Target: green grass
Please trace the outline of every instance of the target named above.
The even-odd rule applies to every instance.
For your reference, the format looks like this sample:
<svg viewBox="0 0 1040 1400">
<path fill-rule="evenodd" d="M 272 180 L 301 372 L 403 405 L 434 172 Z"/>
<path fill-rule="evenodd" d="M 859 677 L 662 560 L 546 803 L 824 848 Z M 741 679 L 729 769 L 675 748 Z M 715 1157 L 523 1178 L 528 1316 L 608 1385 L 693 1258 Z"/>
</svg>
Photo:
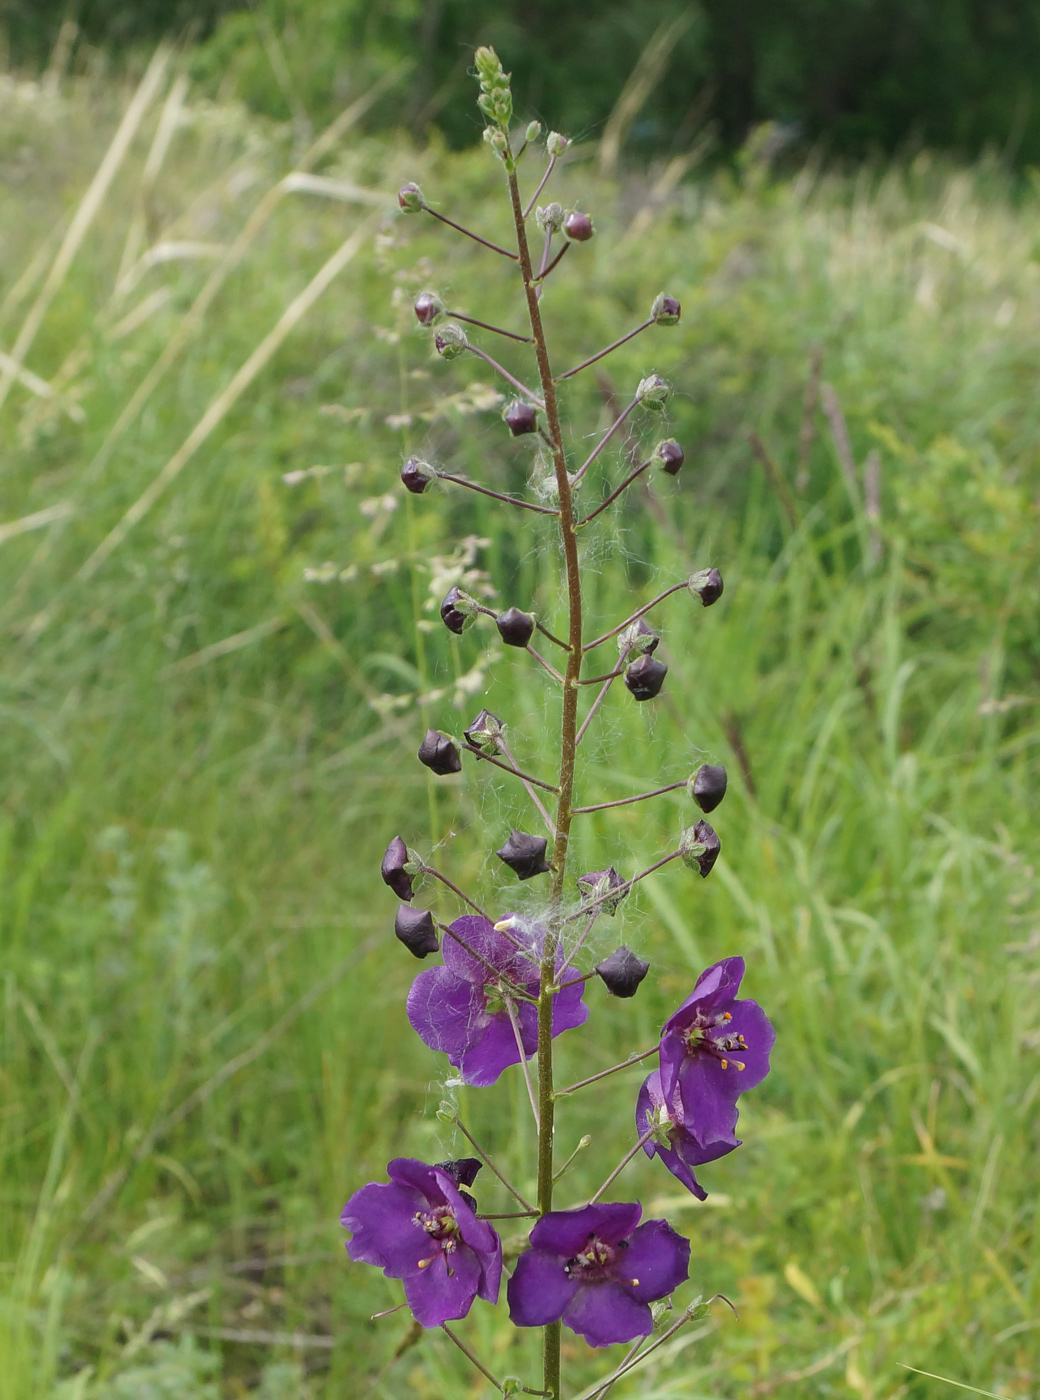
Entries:
<svg viewBox="0 0 1040 1400">
<path fill-rule="evenodd" d="M 521 311 L 499 262 L 427 220 L 389 221 L 360 251 L 111 551 L 84 568 L 321 266 L 368 215 L 367 206 L 296 192 L 279 201 L 134 422 L 106 447 L 111 428 L 253 210 L 298 157 L 285 132 L 188 99 L 163 163 L 145 189 L 147 157 L 170 87 L 165 79 L 44 316 L 25 363 L 58 393 L 14 385 L 2 411 L 1 516 L 11 522 L 57 507 L 52 523 L 2 536 L 2 1003 L 0 1367 L 4 1397 L 479 1397 L 490 1390 L 440 1339 L 414 1341 L 403 1318 L 368 1319 L 399 1300 L 395 1285 L 345 1260 L 337 1217 L 345 1197 L 400 1152 L 435 1160 L 459 1146 L 436 1116 L 446 1073 L 408 1030 L 402 1003 L 414 968 L 389 934 L 394 902 L 375 874 L 382 848 L 397 830 L 502 909 L 527 900 L 488 854 L 525 809 L 511 788 L 482 773 L 437 783 L 413 759 L 426 723 L 458 731 L 484 703 L 513 722 L 515 750 L 538 773 L 551 764 L 553 699 L 543 679 L 478 628 L 453 642 L 432 606 L 461 567 L 484 570 L 500 598 L 555 615 L 558 561 L 546 529 L 445 492 L 405 498 L 395 476 L 403 450 L 425 450 L 496 485 L 523 486 L 530 461 L 466 384 L 487 384 L 483 366 L 432 363 L 408 306 L 430 284 L 458 307 L 512 325 Z M 684 777 L 699 756 L 727 763 L 733 781 L 717 822 L 725 853 L 706 883 L 670 866 L 623 906 L 615 933 L 654 963 L 635 1002 L 595 1005 L 588 1035 L 560 1039 L 561 1076 L 577 1078 L 645 1045 L 703 965 L 738 950 L 779 1032 L 772 1076 L 745 1102 L 742 1150 L 703 1172 L 708 1204 L 677 1203 L 668 1175 L 641 1161 L 626 1180 L 645 1202 L 664 1199 L 693 1242 L 693 1290 L 734 1300 L 665 1349 L 620 1397 L 935 1396 L 947 1391 L 899 1363 L 1012 1397 L 1037 1393 L 1040 1295 L 1035 1188 L 1040 894 L 1035 869 L 1038 674 L 1037 201 L 990 167 L 956 170 L 920 157 L 912 167 L 776 181 L 750 159 L 740 178 L 693 182 L 652 218 L 641 179 L 606 187 L 579 160 L 561 188 L 596 213 L 598 238 L 569 257 L 545 302 L 560 365 L 634 325 L 662 286 L 682 297 L 682 326 L 646 334 L 607 362 L 619 393 L 650 369 L 675 381 L 670 428 L 688 449 L 683 475 L 613 508 L 587 554 L 591 626 L 608 625 L 694 566 L 722 567 L 727 593 L 710 612 L 678 594 L 660 612 L 670 676 L 661 702 L 637 708 L 612 694 L 579 778 L 590 802 Z M 58 97 L 4 81 L 0 347 L 11 350 L 119 118 L 123 96 L 86 85 Z M 319 174 L 389 195 L 406 178 L 495 238 L 509 216 L 484 153 L 452 156 L 347 134 L 320 160 Z M 679 798 L 584 819 L 576 859 L 633 870 L 668 850 L 689 809 Z M 636 1070 L 563 1110 L 560 1151 L 594 1134 L 572 1177 L 575 1196 L 599 1182 L 629 1143 Z M 797 485 L 803 394 L 814 345 L 845 414 L 857 467 L 876 449 L 881 473 L 880 560 L 822 411 Z M 532 1181 L 522 1086 L 511 1073 L 495 1091 L 460 1093 L 462 1111 L 524 1186 Z M 535 1375 L 535 1341 L 480 1304 L 461 1329 L 496 1370 Z M 594 375 L 566 396 L 576 435 L 605 420 Z M 757 430 L 793 495 L 794 528 L 747 444 Z M 603 1360 L 569 1339 L 566 1364 L 574 1388 L 601 1373 Z M 148 246 L 181 251 L 121 278 Z"/>
</svg>

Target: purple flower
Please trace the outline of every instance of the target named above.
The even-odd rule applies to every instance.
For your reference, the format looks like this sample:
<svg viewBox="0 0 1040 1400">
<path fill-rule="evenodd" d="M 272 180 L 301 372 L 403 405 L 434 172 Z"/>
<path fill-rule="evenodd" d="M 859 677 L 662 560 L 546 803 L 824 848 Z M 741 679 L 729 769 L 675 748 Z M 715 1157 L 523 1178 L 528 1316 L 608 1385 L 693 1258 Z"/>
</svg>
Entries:
<svg viewBox="0 0 1040 1400">
<path fill-rule="evenodd" d="M 561 1320 L 596 1348 L 650 1335 L 654 1327 L 649 1304 L 668 1295 L 688 1277 L 690 1243 L 661 1218 L 640 1224 L 641 1206 L 637 1203 L 593 1204 L 576 1210 L 552 1212 L 540 1218 L 530 1234 L 531 1249 L 521 1255 L 506 1291 L 512 1322 L 519 1326 L 542 1326 Z"/>
<path fill-rule="evenodd" d="M 642 1147 L 648 1157 L 658 1156 L 670 1172 L 700 1200 L 706 1199 L 707 1193 L 699 1184 L 693 1172 L 693 1168 L 718 1159 L 738 1147 L 740 1142 L 721 1141 L 706 1147 L 701 1146 L 686 1125 L 686 1116 L 678 1092 L 670 1100 L 666 1100 L 661 1088 L 660 1071 L 654 1071 L 642 1085 L 636 1105 L 636 1129 L 641 1139 L 649 1130 L 654 1134 Z"/>
<path fill-rule="evenodd" d="M 447 1169 L 400 1157 L 388 1164 L 389 1184 L 369 1183 L 353 1194 L 342 1212 L 341 1223 L 353 1234 L 346 1246 L 351 1259 L 381 1267 L 387 1277 L 402 1279 L 408 1304 L 416 1320 L 426 1328 L 466 1316 L 478 1295 L 493 1304 L 498 1300 L 502 1266 L 501 1242 L 491 1225 L 479 1220 Z"/>
<path fill-rule="evenodd" d="M 419 973 L 407 997 L 407 1015 L 414 1030 L 431 1049 L 445 1052 L 466 1083 L 484 1088 L 496 1082 L 504 1069 L 522 1060 L 512 1022 L 518 1025 L 525 1058 L 530 1058 L 537 1050 L 537 1008 L 531 1001 L 518 999 L 517 991 L 536 997 L 539 989 L 539 958 L 545 931 L 535 926 L 527 935 L 518 932 L 512 939 L 480 916 L 466 915 L 456 920 L 442 939 L 443 966 Z M 590 1014 L 583 1000 L 583 984 L 577 983 L 555 995 L 553 1006 L 553 1036 L 583 1024 Z M 575 970 L 564 967 L 561 953 L 559 975 L 564 982 Z"/>
<path fill-rule="evenodd" d="M 700 976 L 691 995 L 663 1026 L 659 1055 L 661 1092 L 667 1105 L 679 1099 L 685 1128 L 703 1149 L 718 1143 L 738 1145 L 734 1132 L 738 1114 L 736 1100 L 743 1091 L 759 1084 L 769 1071 L 769 1056 L 776 1033 L 757 1002 L 735 999 L 746 966 L 740 956 L 719 961 Z"/>
</svg>

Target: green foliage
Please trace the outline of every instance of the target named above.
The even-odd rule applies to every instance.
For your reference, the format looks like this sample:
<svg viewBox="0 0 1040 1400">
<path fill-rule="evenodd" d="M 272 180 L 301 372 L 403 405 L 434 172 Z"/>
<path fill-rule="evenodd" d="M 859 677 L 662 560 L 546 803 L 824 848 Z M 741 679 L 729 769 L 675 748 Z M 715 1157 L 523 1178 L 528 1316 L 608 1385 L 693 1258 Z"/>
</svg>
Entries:
<svg viewBox="0 0 1040 1400">
<path fill-rule="evenodd" d="M 25 364 L 55 392 L 18 381 L 3 406 L 0 910 L 4 981 L 0 1015 L 0 1349 L 7 1400 L 255 1393 L 267 1397 L 483 1395 L 463 1358 L 373 1314 L 400 1301 L 393 1284 L 345 1262 L 337 1216 L 347 1194 L 399 1152 L 439 1161 L 459 1146 L 435 1113 L 446 1087 L 414 1053 L 402 1003 L 415 967 L 392 938 L 393 901 L 374 876 L 387 837 L 399 828 L 424 853 L 444 845 L 489 906 L 517 906 L 489 853 L 526 808 L 485 770 L 436 781 L 413 758 L 427 724 L 457 734 L 482 705 L 518 716 L 510 746 L 537 775 L 546 767 L 554 696 L 482 621 L 452 640 L 435 610 L 450 584 L 543 612 L 558 561 L 544 529 L 447 487 L 414 500 L 397 485 L 398 463 L 413 450 L 501 489 L 526 483 L 530 447 L 509 439 L 484 365 L 435 360 L 409 309 L 416 291 L 439 290 L 449 306 L 512 326 L 517 306 L 498 260 L 424 217 L 384 221 L 152 504 L 146 494 L 235 374 L 369 207 L 298 189 L 273 204 L 198 328 L 99 467 L 98 451 L 227 249 L 298 155 L 288 135 L 226 107 L 188 101 L 160 170 L 141 183 L 162 107 L 153 106 L 33 342 Z M 667 691 L 645 707 L 613 693 L 579 779 L 591 801 L 682 779 L 700 759 L 728 764 L 731 790 L 715 821 L 724 852 L 707 882 L 670 866 L 620 908 L 615 933 L 654 965 L 633 1003 L 594 1001 L 587 1060 L 560 1038 L 561 1074 L 577 1079 L 614 1061 L 617 1043 L 651 1045 L 662 1018 L 709 960 L 739 950 L 779 1032 L 774 1073 L 745 1109 L 748 1147 L 704 1173 L 708 1204 L 678 1203 L 693 1244 L 696 1291 L 732 1297 L 740 1324 L 718 1305 L 617 1396 L 931 1396 L 900 1361 L 1005 1395 L 1028 1394 L 1040 1297 L 1035 1184 L 1040 894 L 1035 866 L 1038 723 L 1037 196 L 1015 208 L 995 167 L 958 170 L 921 156 L 910 166 L 777 181 L 753 148 L 738 169 L 682 188 L 664 209 L 564 161 L 559 196 L 594 212 L 598 233 L 554 272 L 543 303 L 563 365 L 639 323 L 663 289 L 684 303 L 679 326 L 649 330 L 564 389 L 576 435 L 607 421 L 604 396 L 660 372 L 676 389 L 646 433 L 674 433 L 687 452 L 682 475 L 615 507 L 590 559 L 590 628 L 605 628 L 693 567 L 720 566 L 727 592 L 709 612 L 680 592 L 661 611 Z M 74 83 L 62 98 L 30 85 L 3 87 L 0 325 L 9 353 L 121 112 L 113 94 Z M 490 159 L 348 134 L 319 167 L 331 181 L 385 195 L 414 178 L 437 207 L 500 239 L 508 218 Z M 625 847 L 633 870 L 667 850 L 691 812 L 681 791 L 660 805 L 599 812 L 576 831 L 577 859 L 594 870 Z M 571 1128 L 619 1157 L 631 1142 L 635 1070 L 576 1100 Z M 476 1091 L 458 1091 L 465 1119 L 527 1189 L 534 1167 L 517 1150 L 526 1100 L 518 1079 L 505 1118 Z M 481 1306 L 464 1335 L 499 1374 L 533 1374 L 527 1341 Z M 847 425 L 855 469 L 847 480 L 829 420 L 801 407 L 814 345 Z M 648 1204 L 678 1196 L 656 1164 L 637 1161 L 625 1183 Z M 754 428 L 792 498 L 793 526 L 747 444 Z M 880 521 L 866 517 L 862 469 L 872 448 L 880 460 Z M 624 470 L 620 448 L 588 484 L 590 502 Z M 577 1344 L 567 1362 L 578 1382 L 602 1370 Z M 83 568 L 120 520 L 129 524 L 101 565 Z M 596 1187 L 580 1154 L 568 1177 L 575 1195 Z"/>
<path fill-rule="evenodd" d="M 661 55 L 650 65 L 637 119 L 628 128 L 633 156 L 683 147 L 705 122 L 713 124 L 728 151 L 742 144 L 753 125 L 766 120 L 782 122 L 784 133 L 852 156 L 919 143 L 972 155 L 993 146 L 1014 162 L 1040 162 L 1040 114 L 1030 96 L 1040 53 L 1040 13 L 1016 0 L 835 0 L 702 0 L 694 7 L 666 0 L 590 6 L 583 0 L 428 0 L 269 0 L 257 9 L 233 0 L 137 0 L 130 6 L 118 0 L 0 0 L 0 17 L 19 61 L 44 61 L 63 18 L 72 14 L 89 40 L 123 46 L 168 32 L 206 40 L 196 58 L 196 73 L 225 94 L 230 84 L 257 112 L 325 122 L 347 91 L 405 58 L 413 65 L 405 102 L 383 102 L 377 116 L 383 124 L 407 123 L 416 133 L 437 125 L 457 147 L 477 138 L 466 72 L 475 43 L 494 45 L 532 109 L 550 115 L 556 128 L 582 137 L 601 132 L 639 55 L 675 23 Z"/>
</svg>

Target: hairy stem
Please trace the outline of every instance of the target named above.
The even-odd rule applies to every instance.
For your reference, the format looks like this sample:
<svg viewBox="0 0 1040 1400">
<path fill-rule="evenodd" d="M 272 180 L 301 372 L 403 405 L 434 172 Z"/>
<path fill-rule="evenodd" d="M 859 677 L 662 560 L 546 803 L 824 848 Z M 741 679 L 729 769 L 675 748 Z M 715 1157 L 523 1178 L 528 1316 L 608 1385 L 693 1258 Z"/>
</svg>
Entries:
<svg viewBox="0 0 1040 1400">
<path fill-rule="evenodd" d="M 623 425 L 628 417 L 639 404 L 640 400 L 637 396 L 622 411 L 586 460 L 578 470 L 573 479 L 573 484 L 577 485 L 581 480 L 589 467 L 604 449 L 615 434 Z"/>
<path fill-rule="evenodd" d="M 538 407 L 544 409 L 545 405 L 542 399 L 479 347 L 467 342 L 465 349 L 479 358 L 515 388 L 519 392 Z"/>
<path fill-rule="evenodd" d="M 497 741 L 501 750 L 516 772 L 533 804 L 546 824 L 551 836 L 555 841 L 556 833 L 555 824 L 529 781 L 516 766 L 516 761 L 501 735 L 499 735 Z M 551 787 L 549 791 L 556 791 Z"/>
<path fill-rule="evenodd" d="M 438 479 L 451 482 L 512 505 L 541 514 L 555 516 L 559 513 L 555 509 L 531 503 L 493 490 L 446 472 L 436 471 Z"/>
<path fill-rule="evenodd" d="M 627 805 L 649 799 L 678 789 L 687 787 L 689 779 L 685 779 L 657 789 L 633 796 L 581 807 L 573 808 L 574 814 L 583 814 Z"/>
<path fill-rule="evenodd" d="M 589 1200 L 590 1205 L 597 1202 L 629 1163 L 653 1136 L 654 1130 L 650 1129 L 635 1144 Z"/>
<path fill-rule="evenodd" d="M 483 1162 L 499 1180 L 506 1189 L 529 1214 L 537 1214 L 535 1209 L 506 1178 L 494 1163 L 490 1157 L 471 1134 L 460 1119 L 456 1117 L 454 1123 L 466 1138 Z"/>
<path fill-rule="evenodd" d="M 482 245 L 514 261 L 518 258 L 516 254 L 486 239 L 425 205 L 423 210 L 435 218 Z"/>
<path fill-rule="evenodd" d="M 629 1057 L 624 1061 L 614 1065 L 609 1068 L 557 1091 L 556 1096 L 558 1098 L 568 1095 L 586 1086 L 604 1078 L 626 1069 L 658 1052 L 660 1045 L 656 1045 L 645 1051 L 635 1054 Z"/>
<path fill-rule="evenodd" d="M 479 1360 L 469 1348 L 451 1330 L 446 1323 L 442 1323 L 441 1328 L 446 1335 L 454 1344 L 470 1361 L 477 1370 L 501 1393 L 505 1393 L 503 1386 Z"/>
<path fill-rule="evenodd" d="M 597 507 L 578 523 L 579 528 L 583 527 L 591 522 L 605 510 L 616 499 L 644 472 L 651 466 L 652 458 L 648 460 L 632 471 L 612 493 Z"/>
<path fill-rule="evenodd" d="M 484 752 L 480 748 L 464 743 L 462 747 L 464 751 L 474 754 L 478 759 L 488 762 L 520 779 L 526 784 L 536 786 L 555 794 L 557 790 L 556 786 L 526 774 L 519 770 L 510 756 L 510 763 L 505 763 Z"/>
<path fill-rule="evenodd" d="M 654 323 L 651 318 L 638 326 L 628 333 L 600 351 L 557 377 L 555 382 L 559 383 L 573 376 L 595 363 L 639 334 Z"/>
<path fill-rule="evenodd" d="M 520 264 L 539 375 L 559 497 L 559 515 L 567 586 L 569 647 L 562 699 L 559 790 L 556 815 L 550 914 L 541 965 L 538 1023 L 538 1078 L 539 1119 L 537 1193 L 539 1211 L 544 1214 L 552 1210 L 554 1167 L 554 1111 L 552 1022 L 555 969 L 561 926 L 560 903 L 565 881 L 572 814 L 576 746 L 578 682 L 582 663 L 582 592 L 572 496 L 553 378 L 540 310 L 525 223 L 525 215 L 515 171 L 509 169 L 508 180 Z M 543 1331 L 543 1388 L 556 1400 L 561 1394 L 560 1356 L 561 1325 L 556 1321 Z"/>
<path fill-rule="evenodd" d="M 643 616 L 672 594 L 680 590 L 688 588 L 688 581 L 685 580 L 666 589 L 649 602 L 638 609 L 621 623 L 612 629 L 585 645 L 585 652 L 591 651 L 606 641 L 619 634 L 626 627 Z"/>
<path fill-rule="evenodd" d="M 531 337 L 516 333 L 480 320 L 457 311 L 448 311 L 444 313 L 450 319 L 459 320 L 523 343 L 531 343 Z"/>
</svg>

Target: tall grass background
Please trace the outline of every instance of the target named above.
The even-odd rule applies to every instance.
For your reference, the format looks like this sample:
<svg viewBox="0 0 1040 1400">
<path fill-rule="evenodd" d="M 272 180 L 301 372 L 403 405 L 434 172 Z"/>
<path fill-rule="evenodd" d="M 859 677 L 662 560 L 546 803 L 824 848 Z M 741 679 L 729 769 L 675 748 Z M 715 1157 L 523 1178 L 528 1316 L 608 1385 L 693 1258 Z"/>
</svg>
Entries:
<svg viewBox="0 0 1040 1400">
<path fill-rule="evenodd" d="M 552 690 L 481 628 L 450 639 L 434 606 L 454 580 L 553 617 L 558 562 L 545 528 L 447 490 L 415 502 L 396 483 L 401 454 L 420 449 L 499 487 L 525 485 L 530 455 L 506 440 L 485 366 L 435 362 L 409 311 L 413 295 L 432 286 L 454 307 L 511 325 L 520 306 L 499 261 L 422 220 L 397 220 L 393 192 L 406 179 L 492 237 L 507 234 L 508 212 L 488 159 L 356 134 L 363 103 L 315 142 L 193 95 L 173 54 L 160 49 L 135 90 L 83 81 L 0 79 L 0 483 L 3 1006 L 0 1120 L 0 1389 L 6 1397 L 484 1397 L 488 1384 L 396 1314 L 394 1285 L 345 1261 L 337 1215 L 348 1193 L 400 1153 L 432 1160 L 465 1150 L 435 1114 L 446 1077 L 409 1032 L 403 1006 L 413 967 L 392 937 L 393 900 L 375 874 L 383 846 L 399 830 L 504 911 L 523 899 L 489 854 L 525 808 L 493 774 L 428 778 L 413 756 L 427 723 L 457 732 L 484 704 L 513 723 L 513 749 L 538 774 L 552 754 Z M 545 303 L 560 365 L 619 335 L 663 288 L 683 300 L 682 325 L 642 336 L 568 391 L 576 447 L 643 372 L 673 380 L 670 427 L 688 452 L 683 474 L 612 507 L 586 554 L 591 626 L 606 628 L 694 567 L 720 566 L 727 592 L 711 612 L 678 594 L 661 609 L 669 678 L 662 701 L 637 708 L 613 694 L 583 759 L 581 797 L 601 801 L 684 777 L 702 757 L 730 768 L 720 862 L 706 883 L 670 866 L 621 907 L 615 934 L 654 964 L 634 1004 L 595 1003 L 590 1036 L 559 1051 L 575 1079 L 648 1044 L 706 963 L 739 951 L 779 1033 L 773 1073 L 742 1111 L 745 1148 L 704 1172 L 708 1203 L 683 1199 L 653 1162 L 632 1165 L 629 1188 L 690 1233 L 694 1290 L 735 1301 L 664 1348 L 618 1397 L 935 1396 L 948 1390 L 906 1366 L 1010 1397 L 1040 1394 L 1037 1138 L 1040 906 L 1036 869 L 1038 664 L 1038 197 L 989 161 L 965 170 L 928 157 L 843 176 L 814 165 L 774 177 L 766 132 L 730 171 L 697 177 L 697 148 L 677 165 L 606 179 L 590 145 L 563 171 L 562 196 L 594 211 L 599 235 L 562 265 Z M 570 1177 L 577 1198 L 630 1144 L 637 1069 L 563 1106 L 561 1150 L 592 1134 Z M 632 871 L 666 851 L 689 814 L 681 797 L 583 818 L 578 858 Z M 519 1145 L 523 1089 L 510 1075 L 496 1092 L 459 1091 L 460 1108 L 524 1189 L 535 1166 Z M 532 1374 L 533 1344 L 481 1305 L 463 1328 L 496 1370 Z M 577 1392 L 600 1360 L 573 1340 L 566 1361 Z"/>
</svg>

